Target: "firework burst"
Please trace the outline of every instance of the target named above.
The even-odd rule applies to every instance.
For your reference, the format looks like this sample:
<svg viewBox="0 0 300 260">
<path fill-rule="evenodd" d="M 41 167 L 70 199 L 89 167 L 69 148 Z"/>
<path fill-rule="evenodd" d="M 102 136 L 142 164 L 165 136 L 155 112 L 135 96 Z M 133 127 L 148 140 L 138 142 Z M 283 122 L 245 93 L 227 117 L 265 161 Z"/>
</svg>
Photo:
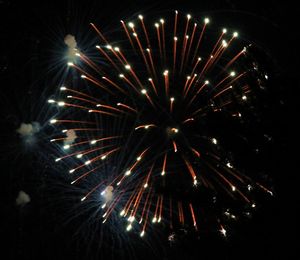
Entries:
<svg viewBox="0 0 300 260">
<path fill-rule="evenodd" d="M 160 19 L 148 24 L 140 14 L 135 21 L 126 22 L 122 20 L 120 29 L 112 42 L 107 38 L 94 23 L 90 25 L 99 38 L 99 44 L 95 48 L 101 60 L 101 65 L 77 48 L 72 51 L 78 59 L 67 64 L 71 69 L 77 71 L 83 81 L 81 87 L 61 86 L 59 97 L 47 101 L 59 108 L 58 116 L 51 119 L 50 123 L 56 126 L 63 134 L 52 137 L 51 142 L 56 144 L 59 156 L 55 161 L 64 165 L 72 179 L 71 184 L 81 186 L 91 178 L 93 185 L 80 200 L 84 203 L 93 193 L 102 194 L 99 201 L 103 223 L 107 222 L 113 215 L 126 220 L 125 231 L 138 231 L 141 237 L 145 236 L 148 226 L 158 223 L 162 223 L 171 230 L 184 227 L 193 229 L 197 232 L 204 228 L 205 218 L 210 219 L 222 235 L 226 236 L 226 229 L 220 213 L 231 219 L 237 218 L 229 209 L 224 212 L 215 209 L 216 200 L 221 197 L 223 201 L 235 201 L 250 209 L 256 207 L 250 192 L 253 188 L 258 188 L 272 195 L 271 191 L 261 184 L 256 182 L 235 166 L 234 156 L 220 133 L 225 132 L 234 135 L 234 130 L 230 131 L 231 124 L 241 123 L 244 117 L 243 112 L 251 102 L 251 94 L 257 87 L 249 63 L 245 62 L 248 50 L 238 38 L 237 32 L 221 28 L 216 31 L 209 29 L 210 21 L 208 17 L 195 23 L 190 15 L 182 16 L 176 11 L 166 19 Z"/>
</svg>

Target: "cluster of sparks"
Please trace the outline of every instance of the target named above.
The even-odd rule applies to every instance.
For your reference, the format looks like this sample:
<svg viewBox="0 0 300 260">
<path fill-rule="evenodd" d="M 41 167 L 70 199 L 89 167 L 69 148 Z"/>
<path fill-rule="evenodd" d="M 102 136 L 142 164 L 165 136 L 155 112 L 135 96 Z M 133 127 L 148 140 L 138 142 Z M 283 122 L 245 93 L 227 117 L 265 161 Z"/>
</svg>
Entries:
<svg viewBox="0 0 300 260">
<path fill-rule="evenodd" d="M 69 66 L 80 73 L 82 79 L 95 88 L 93 95 L 83 89 L 77 89 L 67 86 L 60 87 L 65 99 L 51 99 L 47 101 L 64 109 L 72 109 L 71 118 L 53 118 L 49 123 L 62 125 L 63 136 L 58 136 L 52 139 L 63 150 L 63 156 L 56 158 L 56 162 L 72 159 L 74 167 L 69 169 L 69 174 L 73 176 L 71 184 L 76 186 L 87 177 L 101 171 L 104 163 L 110 163 L 110 159 L 121 153 L 130 153 L 127 165 L 117 173 L 107 174 L 80 199 L 84 201 L 95 192 L 102 194 L 103 224 L 107 221 L 111 215 L 116 213 L 128 221 L 126 230 L 139 230 L 141 238 L 145 235 L 148 225 L 166 221 L 172 230 L 174 223 L 184 226 L 188 223 L 197 231 L 200 212 L 194 202 L 180 200 L 157 190 L 157 185 L 164 186 L 166 175 L 172 176 L 178 174 L 172 165 L 174 161 L 182 161 L 180 171 L 185 168 L 184 179 L 190 178 L 190 188 L 202 186 L 216 191 L 219 185 L 229 196 L 243 200 L 253 208 L 255 204 L 246 194 L 254 185 L 272 195 L 271 191 L 242 174 L 229 161 L 223 162 L 214 149 L 220 145 L 219 140 L 214 137 L 202 137 L 202 142 L 206 142 L 203 149 L 194 144 L 192 135 L 197 134 L 196 122 L 206 116 L 208 108 L 217 113 L 232 104 L 231 96 L 235 88 L 240 90 L 238 97 L 241 102 L 245 102 L 252 88 L 242 80 L 247 76 L 247 71 L 231 71 L 237 60 L 247 52 L 245 46 L 231 57 L 225 59 L 226 53 L 238 37 L 238 32 L 229 33 L 224 27 L 213 45 L 204 48 L 204 39 L 210 22 L 209 18 L 204 18 L 203 22 L 193 24 L 191 14 L 182 19 L 176 10 L 170 24 L 162 18 L 149 28 L 146 24 L 142 15 L 137 16 L 138 25 L 121 20 L 121 26 L 132 52 L 123 51 L 121 47 L 111 44 L 95 25 L 91 24 L 92 29 L 97 33 L 101 42 L 96 48 L 99 54 L 108 66 L 100 66 L 78 49 L 74 52 L 79 61 L 69 62 Z M 165 139 L 165 144 L 157 145 L 134 139 L 132 152 L 127 150 L 129 136 L 149 136 L 144 140 L 155 140 L 157 133 L 160 141 Z M 120 133 L 111 135 L 109 129 L 105 124 L 110 122 L 125 122 L 127 132 L 120 126 Z M 214 177 L 207 177 L 204 173 L 200 173 L 195 161 L 202 162 Z M 207 76 L 218 67 L 220 60 L 226 60 L 221 66 L 218 77 L 208 79 Z M 219 232 L 226 237 L 226 229 L 219 220 Z M 65 133 L 75 133 L 73 140 L 66 142 Z M 242 117 L 241 112 L 228 109 L 233 117 Z M 85 120 L 81 115 L 75 120 L 76 112 L 86 113 Z M 202 49 L 206 50 L 204 57 L 198 56 Z M 155 115 L 167 115 L 155 120 Z"/>
</svg>

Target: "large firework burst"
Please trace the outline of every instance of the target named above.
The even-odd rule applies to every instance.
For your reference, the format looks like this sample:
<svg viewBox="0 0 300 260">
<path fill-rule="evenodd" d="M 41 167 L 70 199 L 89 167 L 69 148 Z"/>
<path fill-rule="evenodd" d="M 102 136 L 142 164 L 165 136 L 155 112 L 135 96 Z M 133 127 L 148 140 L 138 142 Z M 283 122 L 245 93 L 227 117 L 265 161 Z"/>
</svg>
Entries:
<svg viewBox="0 0 300 260">
<path fill-rule="evenodd" d="M 67 64 L 80 74 L 83 81 L 81 87 L 74 87 L 67 85 L 60 87 L 61 93 L 59 97 L 47 101 L 59 106 L 59 115 L 51 120 L 62 132 L 64 136 L 56 136 L 50 141 L 57 144 L 59 156 L 54 160 L 58 163 L 63 163 L 72 178 L 71 185 L 88 185 L 91 189 L 80 199 L 83 203 L 93 194 L 100 194 L 104 197 L 98 202 L 103 211 L 102 216 L 104 224 L 113 214 L 126 219 L 126 231 L 135 230 L 144 236 L 149 223 L 163 223 L 172 230 L 182 227 L 190 227 L 199 232 L 198 222 L 207 223 L 214 223 L 219 231 L 225 236 L 227 232 L 219 213 L 224 213 L 226 217 L 237 218 L 230 210 L 222 211 L 228 205 L 236 205 L 251 208 L 256 206 L 249 193 L 255 186 L 272 195 L 272 192 L 235 167 L 235 156 L 227 142 L 237 131 L 233 129 L 245 120 L 243 112 L 247 115 L 252 93 L 257 88 L 258 74 L 253 73 L 253 64 L 246 60 L 247 49 L 242 42 L 237 41 L 238 33 L 224 28 L 217 30 L 209 30 L 209 17 L 198 23 L 192 21 L 191 15 L 181 16 L 175 10 L 175 16 L 171 15 L 168 20 L 160 19 L 155 23 L 150 25 L 145 22 L 143 16 L 139 15 L 136 22 L 121 21 L 121 30 L 115 35 L 109 36 L 115 41 L 109 41 L 95 24 L 90 25 L 99 37 L 99 43 L 96 47 L 98 59 L 75 48 L 72 52 L 77 58 Z M 221 202 L 221 211 L 214 206 L 218 197 Z"/>
</svg>

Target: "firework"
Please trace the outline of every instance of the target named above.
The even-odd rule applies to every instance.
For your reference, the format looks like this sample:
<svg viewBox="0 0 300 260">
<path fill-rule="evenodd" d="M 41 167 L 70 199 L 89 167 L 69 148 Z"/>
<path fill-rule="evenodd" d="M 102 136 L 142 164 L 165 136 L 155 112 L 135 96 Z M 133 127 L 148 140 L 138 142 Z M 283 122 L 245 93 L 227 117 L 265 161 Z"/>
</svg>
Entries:
<svg viewBox="0 0 300 260">
<path fill-rule="evenodd" d="M 255 187 L 273 195 L 271 191 L 235 167 L 233 156 L 222 132 L 226 132 L 226 136 L 235 135 L 231 125 L 242 122 L 244 117 L 243 113 L 251 102 L 251 95 L 257 86 L 252 73 L 253 68 L 245 60 L 247 49 L 239 39 L 237 32 L 221 28 L 217 32 L 210 30 L 210 19 L 206 17 L 195 23 L 190 15 L 181 15 L 176 11 L 167 18 L 147 23 L 143 16 L 139 15 L 135 21 L 122 21 L 117 35 L 105 36 L 96 24 L 91 24 L 91 28 L 99 38 L 99 44 L 94 48 L 101 60 L 101 65 L 93 58 L 76 48 L 70 52 L 78 58 L 68 62 L 69 68 L 81 75 L 82 84 L 79 88 L 68 84 L 61 87 L 59 97 L 47 101 L 59 108 L 60 113 L 49 122 L 62 132 L 50 140 L 57 145 L 59 155 L 54 161 L 63 164 L 71 178 L 71 185 L 85 185 L 91 178 L 93 185 L 81 199 L 82 203 L 95 193 L 102 197 L 99 201 L 102 211 L 102 222 L 106 223 L 111 217 L 116 215 L 127 222 L 124 230 L 139 232 L 140 236 L 144 237 L 149 226 L 161 223 L 171 230 L 184 227 L 191 228 L 196 232 L 204 228 L 205 214 L 209 220 L 213 215 L 216 228 L 223 236 L 227 235 L 224 218 L 237 218 L 229 209 L 224 212 L 214 209 L 218 197 L 227 202 L 231 200 L 251 209 L 255 207 L 250 191 Z"/>
</svg>

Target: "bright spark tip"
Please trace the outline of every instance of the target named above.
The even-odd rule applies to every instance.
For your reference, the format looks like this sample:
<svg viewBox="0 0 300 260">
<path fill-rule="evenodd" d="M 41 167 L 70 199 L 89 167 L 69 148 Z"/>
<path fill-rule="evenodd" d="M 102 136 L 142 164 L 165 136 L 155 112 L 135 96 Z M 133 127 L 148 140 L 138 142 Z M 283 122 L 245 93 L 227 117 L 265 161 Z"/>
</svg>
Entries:
<svg viewBox="0 0 300 260">
<path fill-rule="evenodd" d="M 126 231 L 130 231 L 132 229 L 132 225 L 130 224 L 129 224 L 126 229 Z"/>
<path fill-rule="evenodd" d="M 213 144 L 217 144 L 218 142 L 216 138 L 212 138 L 211 140 Z"/>
</svg>

